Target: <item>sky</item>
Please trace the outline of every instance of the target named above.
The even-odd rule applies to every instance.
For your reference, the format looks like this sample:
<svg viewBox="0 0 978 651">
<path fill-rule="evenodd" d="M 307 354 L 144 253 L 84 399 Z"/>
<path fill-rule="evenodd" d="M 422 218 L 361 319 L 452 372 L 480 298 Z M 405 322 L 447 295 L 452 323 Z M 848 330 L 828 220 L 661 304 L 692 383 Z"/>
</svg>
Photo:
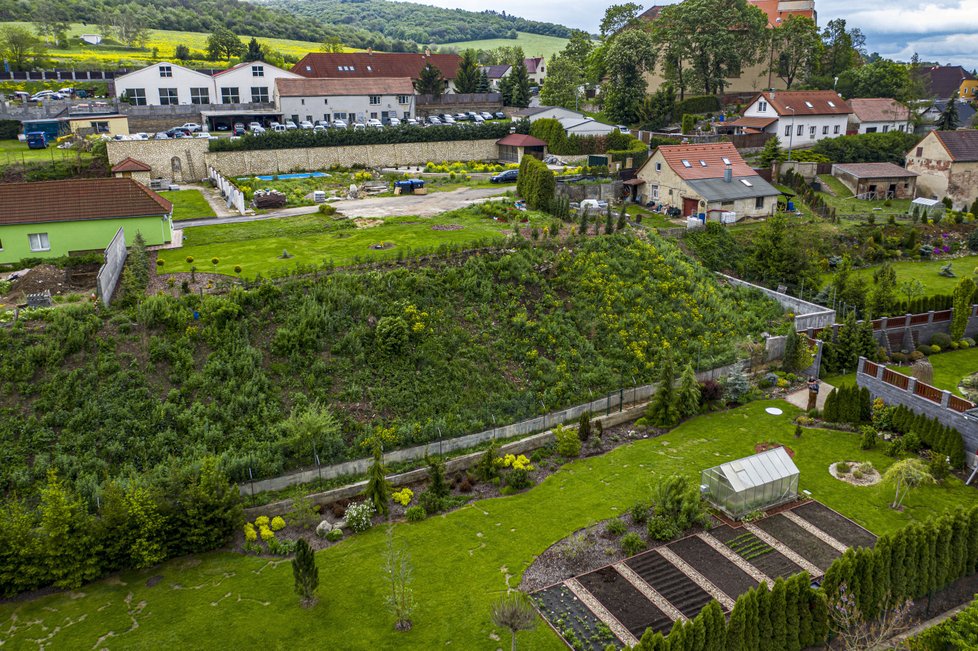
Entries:
<svg viewBox="0 0 978 651">
<path fill-rule="evenodd" d="M 962 65 L 971 70 L 978 68 L 978 0 L 815 0 L 820 27 L 835 18 L 845 18 L 849 27 L 859 27 L 867 37 L 867 50 L 898 60 L 909 60 L 914 52 L 918 52 L 922 61 L 932 61 Z M 554 22 L 596 33 L 601 18 L 607 6 L 627 0 L 570 2 L 566 0 L 494 0 L 490 8 L 530 19 Z M 483 0 L 414 0 L 426 4 L 480 11 L 488 7 Z M 670 4 L 677 0 L 658 0 L 641 4 L 646 8 L 652 4 Z"/>
</svg>

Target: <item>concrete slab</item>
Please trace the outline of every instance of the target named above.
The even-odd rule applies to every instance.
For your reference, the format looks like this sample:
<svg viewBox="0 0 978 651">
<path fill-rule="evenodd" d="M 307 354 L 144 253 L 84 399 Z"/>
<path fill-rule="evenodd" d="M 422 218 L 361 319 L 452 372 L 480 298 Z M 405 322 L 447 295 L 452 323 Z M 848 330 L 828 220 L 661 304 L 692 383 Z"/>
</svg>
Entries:
<svg viewBox="0 0 978 651">
<path fill-rule="evenodd" d="M 808 390 L 807 387 L 794 392 L 784 398 L 791 404 L 803 410 L 807 410 L 808 400 Z M 819 384 L 819 393 L 816 402 L 817 409 L 823 409 L 827 397 L 834 387 L 821 380 Z"/>
</svg>

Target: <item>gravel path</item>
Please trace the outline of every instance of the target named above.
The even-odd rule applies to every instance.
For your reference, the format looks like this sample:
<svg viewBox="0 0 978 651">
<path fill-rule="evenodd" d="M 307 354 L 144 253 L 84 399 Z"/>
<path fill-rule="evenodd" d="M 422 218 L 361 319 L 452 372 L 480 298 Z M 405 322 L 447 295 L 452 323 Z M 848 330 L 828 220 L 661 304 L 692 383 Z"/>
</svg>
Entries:
<svg viewBox="0 0 978 651">
<path fill-rule="evenodd" d="M 573 578 L 564 581 L 564 585 L 583 603 L 624 643 L 630 646 L 636 646 L 640 641 L 623 625 L 588 591 L 574 578 Z"/>
<path fill-rule="evenodd" d="M 737 554 L 723 543 L 708 533 L 698 534 L 699 538 L 709 545 L 753 578 L 759 583 L 767 582 L 769 586 L 774 586 L 774 581 L 754 566 Z"/>
<path fill-rule="evenodd" d="M 613 567 L 620 574 L 632 585 L 673 621 L 687 621 L 687 618 L 665 598 L 655 590 L 645 581 L 624 563 L 617 563 Z"/>
<path fill-rule="evenodd" d="M 848 546 L 799 516 L 795 515 L 792 511 L 786 511 L 781 514 L 827 544 L 838 550 L 840 553 L 844 553 L 848 548 Z"/>
<path fill-rule="evenodd" d="M 721 604 L 725 610 L 730 611 L 734 606 L 735 600 L 726 594 L 705 577 L 667 547 L 660 547 L 658 552 L 695 582 Z"/>
<path fill-rule="evenodd" d="M 801 567 L 812 576 L 820 576 L 825 573 L 815 565 L 799 555 L 776 538 L 766 532 L 755 525 L 750 523 L 744 523 L 744 527 L 758 538 L 770 546 L 793 562 Z"/>
</svg>

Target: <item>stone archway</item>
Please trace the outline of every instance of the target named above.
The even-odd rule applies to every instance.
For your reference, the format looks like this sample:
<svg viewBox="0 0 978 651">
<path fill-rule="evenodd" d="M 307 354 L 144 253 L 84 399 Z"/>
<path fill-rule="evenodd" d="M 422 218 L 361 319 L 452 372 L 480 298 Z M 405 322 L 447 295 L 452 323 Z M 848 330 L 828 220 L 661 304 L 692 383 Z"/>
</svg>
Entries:
<svg viewBox="0 0 978 651">
<path fill-rule="evenodd" d="M 182 168 L 182 162 L 179 156 L 173 156 L 171 159 L 171 170 L 173 181 L 183 181 Z"/>
</svg>

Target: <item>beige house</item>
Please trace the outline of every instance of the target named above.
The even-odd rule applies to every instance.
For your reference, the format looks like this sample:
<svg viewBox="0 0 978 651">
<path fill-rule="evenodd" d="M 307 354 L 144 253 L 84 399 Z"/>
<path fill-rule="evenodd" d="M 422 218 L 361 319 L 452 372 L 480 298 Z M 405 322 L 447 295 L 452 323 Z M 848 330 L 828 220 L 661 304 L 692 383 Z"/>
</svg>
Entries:
<svg viewBox="0 0 978 651">
<path fill-rule="evenodd" d="M 679 208 L 683 216 L 699 216 L 711 220 L 737 220 L 747 217 L 767 216 L 775 212 L 780 192 L 756 173 L 741 157 L 731 142 L 708 144 L 671 145 L 658 147 L 629 183 L 633 190 L 633 198 L 643 203 L 654 202 L 666 208 Z"/>
<path fill-rule="evenodd" d="M 960 210 L 969 208 L 978 197 L 978 130 L 969 129 L 954 131 L 931 131 L 907 155 L 907 169 L 918 174 L 917 187 L 919 196 L 929 196 L 937 199 L 950 198 L 954 209 Z"/>
</svg>

